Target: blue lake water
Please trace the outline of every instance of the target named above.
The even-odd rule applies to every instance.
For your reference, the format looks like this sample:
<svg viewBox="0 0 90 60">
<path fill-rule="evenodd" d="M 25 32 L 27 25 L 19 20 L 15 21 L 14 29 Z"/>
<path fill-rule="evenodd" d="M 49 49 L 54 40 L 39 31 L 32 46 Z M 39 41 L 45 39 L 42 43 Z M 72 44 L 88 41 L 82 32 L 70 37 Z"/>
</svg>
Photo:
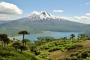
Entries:
<svg viewBox="0 0 90 60">
<path fill-rule="evenodd" d="M 33 41 L 37 40 L 38 37 L 46 37 L 47 36 L 57 38 L 65 37 L 70 38 L 71 33 L 72 34 L 75 34 L 76 38 L 77 36 L 80 32 L 55 32 L 47 31 L 41 34 L 35 34 L 25 35 L 25 38 L 30 39 L 33 43 Z M 11 37 L 10 36 L 11 40 L 13 38 L 20 40 L 22 40 L 22 35 L 19 36 Z"/>
</svg>

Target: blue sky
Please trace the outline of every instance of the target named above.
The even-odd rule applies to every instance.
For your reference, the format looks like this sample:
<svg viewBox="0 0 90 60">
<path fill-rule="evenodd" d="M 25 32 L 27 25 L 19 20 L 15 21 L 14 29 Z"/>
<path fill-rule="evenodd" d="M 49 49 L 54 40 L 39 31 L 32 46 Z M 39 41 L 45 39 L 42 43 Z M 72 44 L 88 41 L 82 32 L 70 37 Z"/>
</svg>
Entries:
<svg viewBox="0 0 90 60">
<path fill-rule="evenodd" d="M 79 21 L 79 22 L 84 20 L 85 19 L 87 19 L 86 22 L 89 20 L 90 14 L 90 0 L 0 0 L 0 2 L 3 2 L 16 5 L 19 9 L 23 11 L 21 14 L 14 14 L 12 13 L 8 14 L 10 13 L 6 14 L 5 13 L 2 15 L 8 16 L 13 18 L 10 19 L 15 18 L 19 18 L 27 16 L 32 12 L 35 11 L 46 11 L 51 14 L 62 17 L 62 18 L 73 19 L 73 21 L 76 20 L 72 17 L 75 17 L 79 19 L 77 22 Z M 80 20 L 80 17 L 82 19 L 83 18 L 83 20 Z"/>
</svg>

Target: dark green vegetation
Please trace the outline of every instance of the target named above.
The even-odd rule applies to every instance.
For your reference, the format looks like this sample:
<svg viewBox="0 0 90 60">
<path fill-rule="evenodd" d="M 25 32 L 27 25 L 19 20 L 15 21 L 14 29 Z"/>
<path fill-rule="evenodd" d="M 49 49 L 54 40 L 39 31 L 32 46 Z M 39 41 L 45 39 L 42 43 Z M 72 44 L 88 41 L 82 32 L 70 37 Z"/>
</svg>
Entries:
<svg viewBox="0 0 90 60">
<path fill-rule="evenodd" d="M 80 48 L 84 46 L 77 44 L 72 44 L 72 41 L 70 40 L 55 40 L 51 42 L 43 43 L 43 44 L 36 47 L 36 52 L 37 52 L 36 56 L 37 54 L 40 58 L 47 59 L 47 60 L 50 59 L 49 56 L 52 52 L 57 51 L 59 50 L 63 52 L 66 51 L 77 48 Z M 81 41 L 75 40 L 74 39 L 73 43 L 76 43 Z"/>
<path fill-rule="evenodd" d="M 0 60 L 41 60 L 37 57 L 29 50 L 28 46 L 29 47 L 30 44 L 30 41 L 28 39 L 25 39 L 23 38 L 23 40 L 22 41 L 9 40 L 8 36 L 6 34 L 0 34 Z M 27 31 L 21 31 L 21 32 L 19 32 L 20 34 L 27 34 Z M 21 32 L 23 32 L 21 33 Z"/>
<path fill-rule="evenodd" d="M 70 57 L 62 59 L 60 60 L 85 60 L 83 59 L 88 60 L 90 60 L 90 51 L 82 50 L 71 54 Z"/>
<path fill-rule="evenodd" d="M 18 50 L 17 52 L 13 47 L 6 47 L 4 48 L 0 47 L 0 60 L 37 60 L 37 56 L 36 58 L 33 54 L 29 53 L 27 52 L 29 51 L 26 51 L 22 53 L 21 54 Z"/>
<path fill-rule="evenodd" d="M 70 39 L 68 39 L 65 37 L 59 39 L 55 39 L 51 37 L 39 37 L 37 42 L 34 44 L 38 47 L 33 46 L 32 51 L 33 52 L 34 52 L 36 56 L 37 54 L 37 56 L 46 60 L 72 60 L 76 58 L 76 60 L 78 60 L 83 59 L 81 60 L 85 59 L 89 59 L 90 57 L 90 53 L 88 48 L 90 47 L 90 46 L 89 43 L 90 45 L 90 41 L 86 39 L 88 39 L 88 37 L 84 34 L 79 34 L 77 39 L 76 39 L 74 34 L 71 34 L 70 37 Z M 77 51 L 78 55 L 77 55 L 71 56 L 76 53 Z M 84 57 L 84 53 L 86 53 L 86 57 Z M 79 57 L 77 56 L 80 55 Z M 89 45 L 88 47 L 87 45 L 88 45 Z"/>
<path fill-rule="evenodd" d="M 86 39 L 90 39 L 84 34 L 79 34 L 77 39 L 76 39 L 74 34 L 72 34 L 71 33 L 70 38 L 65 37 L 58 39 L 56 39 L 52 37 L 40 37 L 36 38 L 39 40 L 35 41 L 35 43 L 30 43 L 30 40 L 26 39 L 25 38 L 24 40 L 24 35 L 28 34 L 30 34 L 26 31 L 22 31 L 18 33 L 23 35 L 22 37 L 23 39 L 22 41 L 17 40 L 13 39 L 15 40 L 10 40 L 6 34 L 0 34 L 0 60 L 81 60 L 86 59 L 86 60 L 90 59 L 90 53 L 89 49 L 90 45 L 89 46 L 90 42 L 90 41 Z"/>
</svg>

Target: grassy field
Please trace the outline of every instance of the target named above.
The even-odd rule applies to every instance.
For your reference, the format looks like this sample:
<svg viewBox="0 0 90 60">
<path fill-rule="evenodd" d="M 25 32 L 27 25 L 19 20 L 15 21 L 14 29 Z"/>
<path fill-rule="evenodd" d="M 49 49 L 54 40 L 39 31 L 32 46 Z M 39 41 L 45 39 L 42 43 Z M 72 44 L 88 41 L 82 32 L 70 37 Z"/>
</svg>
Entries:
<svg viewBox="0 0 90 60">
<path fill-rule="evenodd" d="M 66 51 L 63 52 L 59 50 L 57 51 L 52 52 L 49 56 L 51 58 L 49 59 L 56 60 L 63 58 L 70 57 L 70 55 L 76 52 L 83 50 L 90 51 L 90 40 L 86 40 L 84 41 L 83 41 L 75 43 L 73 44 L 78 44 L 83 46 L 84 47 L 80 47 L 76 48 Z"/>
<path fill-rule="evenodd" d="M 40 37 L 36 38 L 39 40 L 35 41 L 35 43 L 30 43 L 30 40 L 28 39 L 23 39 L 22 41 L 20 40 L 12 40 L 8 39 L 7 35 L 5 34 L 0 34 L 0 39 L 1 37 L 0 42 L 0 60 L 90 60 L 90 47 L 89 49 L 90 45 L 90 40 L 88 40 L 84 37 L 81 37 L 77 39 L 71 38 L 72 39 L 68 39 L 65 37 L 61 39 L 56 39 L 52 37 Z M 74 37 L 74 34 L 70 35 Z M 26 33 L 25 30 L 24 33 Z M 84 36 L 83 34 L 82 36 Z M 21 35 L 21 32 L 20 33 Z"/>
<path fill-rule="evenodd" d="M 83 47 L 83 45 L 81 43 L 86 41 L 78 40 L 72 40 L 74 41 L 70 40 L 55 40 L 55 41 L 44 43 L 41 45 L 37 46 L 36 51 L 40 52 L 39 53 L 37 56 L 41 58 L 49 60 L 48 59 L 54 60 L 66 57 L 69 57 L 70 55 L 70 54 L 76 51 L 78 49 L 82 49 Z M 71 51 L 72 51 L 73 52 L 71 52 Z M 74 51 L 74 50 L 75 50 L 75 51 Z"/>
</svg>

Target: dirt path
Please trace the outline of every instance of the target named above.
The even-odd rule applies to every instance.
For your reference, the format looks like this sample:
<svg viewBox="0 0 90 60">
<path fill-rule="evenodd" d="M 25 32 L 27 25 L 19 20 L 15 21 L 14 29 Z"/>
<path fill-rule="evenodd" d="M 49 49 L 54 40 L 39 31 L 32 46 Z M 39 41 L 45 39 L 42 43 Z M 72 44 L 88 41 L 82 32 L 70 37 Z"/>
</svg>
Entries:
<svg viewBox="0 0 90 60">
<path fill-rule="evenodd" d="M 83 45 L 83 47 L 90 47 L 90 40 L 88 40 L 78 43 L 79 44 Z"/>
<path fill-rule="evenodd" d="M 83 48 L 78 48 L 67 51 L 63 52 L 59 50 L 59 51 L 52 52 L 49 56 L 52 60 L 57 60 L 61 58 L 68 57 L 73 53 L 82 49 L 89 50 L 90 50 L 90 40 L 86 40 L 86 41 L 75 43 L 78 44 L 83 45 Z"/>
</svg>

